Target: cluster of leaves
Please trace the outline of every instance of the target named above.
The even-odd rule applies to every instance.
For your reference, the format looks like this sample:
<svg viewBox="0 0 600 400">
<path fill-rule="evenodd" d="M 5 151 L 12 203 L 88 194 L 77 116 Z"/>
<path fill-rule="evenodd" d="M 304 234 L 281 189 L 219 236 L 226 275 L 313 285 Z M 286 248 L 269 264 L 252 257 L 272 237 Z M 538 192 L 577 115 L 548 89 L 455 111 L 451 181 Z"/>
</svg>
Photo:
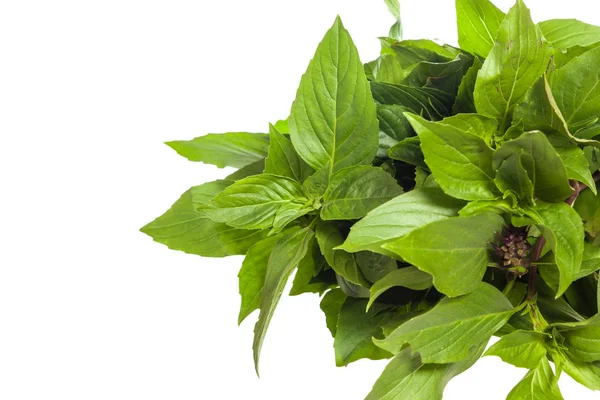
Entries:
<svg viewBox="0 0 600 400">
<path fill-rule="evenodd" d="M 366 399 L 440 399 L 448 380 L 472 366 L 482 356 L 492 335 L 501 339 L 485 352 L 528 371 L 507 399 L 562 399 L 557 380 L 563 372 L 592 390 L 600 390 L 600 330 L 598 274 L 600 267 L 600 197 L 595 186 L 600 166 L 600 28 L 574 20 L 551 20 L 535 24 L 522 0 L 505 14 L 486 0 L 456 0 L 460 49 L 426 40 L 401 40 L 398 1 L 386 0 L 397 21 L 382 42 L 381 57 L 363 65 L 350 36 L 338 18 L 326 34 L 301 81 L 289 118 L 270 126 L 268 135 L 242 132 L 209 135 L 167 144 L 189 160 L 240 169 L 226 178 L 191 188 L 164 214 L 141 230 L 170 248 L 207 257 L 246 255 L 239 274 L 241 298 L 240 323 L 255 310 L 261 310 L 255 330 L 254 351 L 256 366 L 269 322 L 290 276 L 295 272 L 291 294 L 321 293 L 321 307 L 334 340 L 336 365 L 343 366 L 360 359 L 392 359 Z"/>
</svg>

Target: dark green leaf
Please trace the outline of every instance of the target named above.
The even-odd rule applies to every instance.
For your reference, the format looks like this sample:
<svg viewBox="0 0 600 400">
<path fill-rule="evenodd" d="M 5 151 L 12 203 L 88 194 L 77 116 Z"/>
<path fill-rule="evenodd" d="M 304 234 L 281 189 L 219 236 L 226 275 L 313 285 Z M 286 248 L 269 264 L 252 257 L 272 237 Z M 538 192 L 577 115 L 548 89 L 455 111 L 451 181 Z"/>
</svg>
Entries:
<svg viewBox="0 0 600 400">
<path fill-rule="evenodd" d="M 600 361 L 600 316 L 596 316 L 582 326 L 575 328 L 561 331 L 561 335 L 565 338 L 565 345 L 568 349 L 569 354 L 581 361 L 586 362 L 593 362 Z"/>
<path fill-rule="evenodd" d="M 356 262 L 364 277 L 371 282 L 375 282 L 381 279 L 391 272 L 398 268 L 396 260 L 390 257 L 380 254 L 368 251 L 362 251 L 355 254 Z"/>
<path fill-rule="evenodd" d="M 523 166 L 522 159 L 523 150 L 512 154 L 501 162 L 498 167 L 494 181 L 496 185 L 505 195 L 511 193 L 521 200 L 524 205 L 531 206 L 534 204 L 534 191 L 533 184 L 530 179 L 527 172 Z"/>
<path fill-rule="evenodd" d="M 412 266 L 394 270 L 381 279 L 374 283 L 370 290 L 371 294 L 369 302 L 367 306 L 369 308 L 378 297 L 386 291 L 393 287 L 402 286 L 414 290 L 426 290 L 432 286 L 432 276 Z"/>
<path fill-rule="evenodd" d="M 403 114 L 408 109 L 404 107 L 396 105 L 377 105 L 377 114 L 379 121 L 379 128 L 381 132 L 398 142 L 403 140 L 409 136 L 413 136 L 414 132 L 409 122 Z"/>
<path fill-rule="evenodd" d="M 460 83 L 455 102 L 453 106 L 453 114 L 464 113 L 476 113 L 476 111 L 473 94 L 474 92 L 477 75 L 483 64 L 481 60 L 477 57 L 475 57 L 473 64 L 467 71 Z"/>
<path fill-rule="evenodd" d="M 338 322 L 340 311 L 347 297 L 341 289 L 332 289 L 325 294 L 322 299 L 320 305 L 321 310 L 323 311 L 326 317 L 326 324 L 332 335 L 334 338 L 336 335 Z"/>
<path fill-rule="evenodd" d="M 396 105 L 400 105 L 417 114 L 422 115 L 428 119 L 435 120 L 441 119 L 449 114 L 448 107 L 444 104 L 446 100 L 444 93 L 434 89 L 424 88 L 418 88 L 402 85 L 395 85 L 378 82 L 371 82 L 371 88 L 374 98 L 379 104 Z"/>
<path fill-rule="evenodd" d="M 320 251 L 317 241 L 314 238 L 310 243 L 307 255 L 303 258 L 298 267 L 294 279 L 292 288 L 290 292 L 290 296 L 295 296 L 304 293 L 322 293 L 333 285 L 333 281 L 322 280 L 316 279 L 317 275 L 323 271 L 327 264 L 325 259 Z"/>
<path fill-rule="evenodd" d="M 440 62 L 423 61 L 416 65 L 405 78 L 402 83 L 417 87 L 429 87 L 438 89 L 453 96 L 457 94 L 462 78 L 473 63 L 473 57 L 460 53 L 456 58 L 450 61 Z"/>
<path fill-rule="evenodd" d="M 378 306 L 372 307 L 369 311 L 365 311 L 367 300 L 348 297 L 345 301 L 340 311 L 335 338 L 334 344 L 337 366 L 345 366 L 352 362 L 365 358 L 376 360 L 390 358 L 392 355 L 378 347 L 373 343 L 372 338 L 383 338 L 382 326 L 390 316 L 384 312 L 383 306 Z"/>
<path fill-rule="evenodd" d="M 166 142 L 166 144 L 175 150 L 179 154 L 191 161 L 196 161 L 215 165 L 220 168 L 228 166 L 240 168 L 258 161 L 264 159 L 267 155 L 269 144 L 269 136 L 265 134 L 261 134 L 241 132 L 233 132 L 221 134 L 209 134 L 186 141 L 176 141 Z"/>
<path fill-rule="evenodd" d="M 423 271 L 432 275 L 435 287 L 441 292 L 449 296 L 454 297 L 469 293 L 477 288 L 484 274 L 490 259 L 489 253 L 490 247 L 489 243 L 495 239 L 497 233 L 502 232 L 504 220 L 501 216 L 492 212 L 488 212 L 468 217 L 456 217 L 436 221 L 415 230 L 395 241 L 384 244 L 383 247 L 398 254 L 403 259 Z"/>
<path fill-rule="evenodd" d="M 417 137 L 409 137 L 389 149 L 388 154 L 390 158 L 397 160 L 426 169 L 429 168 L 425 162 L 424 156 L 420 146 L 421 140 Z"/>
<path fill-rule="evenodd" d="M 316 231 L 316 235 L 321 251 L 328 263 L 334 271 L 352 283 L 363 286 L 368 287 L 369 285 L 362 274 L 357 265 L 353 254 L 351 254 L 343 250 L 333 249 L 342 244 L 344 239 L 341 233 L 333 222 L 326 222 L 317 224 Z"/>
<path fill-rule="evenodd" d="M 265 159 L 262 159 L 246 166 L 234 172 L 226 177 L 225 179 L 233 182 L 250 176 L 262 174 L 265 168 Z"/>
</svg>

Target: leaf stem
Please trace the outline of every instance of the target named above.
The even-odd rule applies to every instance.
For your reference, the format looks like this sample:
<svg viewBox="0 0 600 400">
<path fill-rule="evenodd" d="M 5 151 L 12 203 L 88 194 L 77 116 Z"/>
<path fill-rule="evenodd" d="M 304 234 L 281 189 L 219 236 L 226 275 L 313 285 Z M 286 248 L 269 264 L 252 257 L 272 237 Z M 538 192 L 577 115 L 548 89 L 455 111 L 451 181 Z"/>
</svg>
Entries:
<svg viewBox="0 0 600 400">
<path fill-rule="evenodd" d="M 508 280 L 507 284 L 504 289 L 503 292 L 504 295 L 508 295 L 514 287 L 516 282 L 517 276 L 516 274 L 512 272 L 508 272 L 507 275 L 507 280 Z"/>
</svg>

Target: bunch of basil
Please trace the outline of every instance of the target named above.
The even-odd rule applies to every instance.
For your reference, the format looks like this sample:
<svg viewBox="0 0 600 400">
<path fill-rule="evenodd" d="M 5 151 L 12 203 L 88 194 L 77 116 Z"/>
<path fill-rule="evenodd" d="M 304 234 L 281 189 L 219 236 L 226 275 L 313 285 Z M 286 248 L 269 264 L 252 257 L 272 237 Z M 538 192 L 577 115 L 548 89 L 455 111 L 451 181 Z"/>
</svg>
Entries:
<svg viewBox="0 0 600 400">
<path fill-rule="evenodd" d="M 402 40 L 398 0 L 385 0 L 398 21 L 382 41 L 381 57 L 363 65 L 351 38 L 339 18 L 325 35 L 303 77 L 288 119 L 270 126 L 269 134 L 237 133 L 211 134 L 189 140 L 167 143 L 189 160 L 240 169 L 223 179 L 190 188 L 167 212 L 141 229 L 155 240 L 177 250 L 208 257 L 246 255 L 239 274 L 241 300 L 240 322 L 255 310 L 261 309 L 255 330 L 254 355 L 256 366 L 266 330 L 287 282 L 295 271 L 291 296 L 309 292 L 322 294 L 321 307 L 334 340 L 336 365 L 343 366 L 362 358 L 392 359 L 366 399 L 440 399 L 448 380 L 472 366 L 481 356 L 493 334 L 502 338 L 486 352 L 529 371 L 507 399 L 561 399 L 557 378 L 563 372 L 594 391 L 600 389 L 600 325 L 598 287 L 600 263 L 600 197 L 597 192 L 600 139 L 600 28 L 574 20 L 551 20 L 535 24 L 522 0 L 505 14 L 486 0 L 456 0 L 460 49 L 426 40 Z"/>
</svg>

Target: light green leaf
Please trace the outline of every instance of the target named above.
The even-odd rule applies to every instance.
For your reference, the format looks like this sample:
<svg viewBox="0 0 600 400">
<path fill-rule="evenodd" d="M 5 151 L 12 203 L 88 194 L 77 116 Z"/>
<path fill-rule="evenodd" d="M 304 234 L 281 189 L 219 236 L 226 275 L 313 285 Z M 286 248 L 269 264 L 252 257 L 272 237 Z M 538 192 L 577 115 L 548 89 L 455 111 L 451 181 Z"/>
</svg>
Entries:
<svg viewBox="0 0 600 400">
<path fill-rule="evenodd" d="M 453 114 L 464 113 L 476 113 L 476 110 L 473 96 L 477 75 L 483 64 L 481 60 L 477 57 L 475 57 L 473 64 L 467 71 L 461 81 L 453 108 Z"/>
<path fill-rule="evenodd" d="M 301 81 L 292 109 L 289 125 L 292 142 L 299 155 L 314 169 L 318 170 L 329 163 L 330 171 L 335 172 L 346 167 L 361 164 L 369 164 L 373 159 L 378 149 L 378 126 L 376 110 L 362 64 L 359 59 L 357 50 L 349 34 L 338 17 L 319 45 L 315 55 Z"/>
<path fill-rule="evenodd" d="M 250 164 L 245 166 L 234 172 L 226 177 L 225 180 L 230 180 L 228 181 L 234 182 L 250 176 L 262 174 L 265 168 L 265 159 L 263 159 Z"/>
<path fill-rule="evenodd" d="M 588 24 L 575 19 L 554 19 L 540 22 L 539 26 L 545 37 L 555 48 L 567 49 L 576 46 L 588 46 L 600 41 L 600 27 Z"/>
<path fill-rule="evenodd" d="M 530 179 L 533 184 L 535 197 L 548 202 L 562 202 L 571 195 L 573 191 L 569 183 L 567 172 L 562 160 L 545 135 L 541 131 L 526 132 L 516 139 L 505 142 L 495 153 L 493 157 L 493 168 L 497 170 L 500 166 L 502 162 L 510 157 L 515 153 L 521 153 L 521 162 L 528 174 Z"/>
<path fill-rule="evenodd" d="M 538 366 L 534 369 L 530 370 L 508 395 L 506 400 L 563 400 L 558 384 L 558 380 L 555 376 L 547 359 L 543 357 Z"/>
<path fill-rule="evenodd" d="M 380 347 L 394 354 L 398 354 L 407 343 L 414 353 L 419 353 L 423 363 L 437 363 L 442 364 L 455 362 L 463 360 L 469 356 L 469 349 L 490 338 L 497 330 L 501 328 L 516 311 L 508 299 L 496 288 L 486 283 L 480 283 L 474 291 L 467 295 L 456 298 L 444 298 L 430 311 L 403 324 L 384 339 L 373 341 Z"/>
<path fill-rule="evenodd" d="M 388 9 L 396 21 L 395 22 L 390 29 L 389 34 L 390 37 L 398 40 L 402 40 L 402 26 L 400 14 L 400 5 L 399 0 L 385 0 L 386 6 L 387 4 Z"/>
<path fill-rule="evenodd" d="M 426 273 L 421 271 L 415 267 L 409 266 L 392 271 L 382 278 L 374 283 L 370 290 L 371 294 L 367 309 L 370 308 L 374 301 L 383 293 L 393 287 L 402 286 L 414 290 L 425 290 L 429 288 L 433 285 L 432 280 L 432 276 Z"/>
<path fill-rule="evenodd" d="M 299 182 L 303 182 L 306 178 L 314 173 L 314 172 L 298 155 L 289 139 L 280 133 L 272 124 L 270 127 L 270 142 L 268 154 L 265 164 L 265 168 L 264 172 L 272 174 L 291 178 Z"/>
<path fill-rule="evenodd" d="M 584 231 L 581 219 L 577 213 L 565 203 L 545 203 L 539 202 L 535 209 L 541 219 L 541 224 L 538 225 L 549 246 L 553 250 L 560 277 L 558 290 L 556 297 L 560 297 L 574 280 L 580 269 L 583 257 L 584 243 Z"/>
<path fill-rule="evenodd" d="M 212 221 L 202 212 L 197 210 L 232 183 L 227 181 L 216 181 L 193 187 L 184 193 L 170 209 L 152 222 L 141 228 L 141 232 L 150 236 L 157 242 L 167 245 L 170 249 L 183 251 L 187 253 L 200 255 L 206 257 L 223 257 L 231 255 L 240 255 L 245 254 L 249 247 L 266 237 L 266 232 L 257 230 L 242 230 L 233 228 L 225 224 Z"/>
<path fill-rule="evenodd" d="M 539 332 L 527 331 L 516 331 L 503 337 L 496 343 L 489 348 L 484 356 L 498 356 L 505 362 L 513 365 L 517 367 L 531 369 L 535 368 L 546 355 L 547 351 L 545 345 L 546 341 L 550 336 Z"/>
<path fill-rule="evenodd" d="M 323 311 L 326 317 L 326 324 L 332 335 L 334 338 L 336 336 L 339 317 L 340 311 L 347 297 L 341 289 L 332 289 L 325 294 L 322 299 L 320 305 L 321 310 Z"/>
<path fill-rule="evenodd" d="M 563 355 L 561 360 L 564 371 L 576 381 L 592 390 L 600 390 L 600 362 L 590 363 L 586 363 L 576 360 L 571 359 L 568 357 Z"/>
<path fill-rule="evenodd" d="M 318 223 L 316 229 L 316 237 L 321 251 L 328 263 L 334 271 L 352 283 L 363 286 L 368 287 L 369 283 L 364 278 L 355 261 L 354 255 L 343 250 L 335 249 L 344 242 L 344 238 L 334 223 L 330 222 Z"/>
<path fill-rule="evenodd" d="M 259 318 L 254 330 L 254 340 L 253 347 L 255 368 L 258 375 L 259 358 L 262 346 L 268 327 L 278 303 L 289 277 L 307 253 L 308 246 L 314 234 L 308 227 L 293 234 L 286 235 L 278 241 L 273 250 L 268 262 L 264 285 L 261 296 Z"/>
<path fill-rule="evenodd" d="M 575 145 L 565 145 L 559 146 L 555 145 L 554 148 L 562 160 L 566 168 L 568 178 L 581 182 L 588 186 L 593 193 L 597 193 L 595 182 L 590 171 L 588 162 L 582 149 Z"/>
<path fill-rule="evenodd" d="M 600 270 L 600 247 L 596 245 L 585 242 L 584 247 L 582 262 L 580 270 L 576 276 L 575 280 L 580 279 L 593 273 Z"/>
<path fill-rule="evenodd" d="M 279 232 L 285 228 L 288 224 L 314 210 L 314 206 L 312 202 L 299 202 L 292 201 L 283 204 L 277 211 L 274 218 L 273 223 L 273 227 L 270 234 L 274 234 Z"/>
<path fill-rule="evenodd" d="M 269 136 L 265 134 L 250 133 L 242 132 L 232 132 L 221 134 L 209 134 L 192 139 L 188 141 L 176 141 L 166 142 L 166 144 L 175 150 L 179 154 L 191 161 L 201 162 L 215 165 L 220 168 L 228 166 L 240 168 L 258 161 L 264 159 L 267 155 L 269 144 Z"/>
<path fill-rule="evenodd" d="M 280 234 L 263 239 L 252 246 L 248 251 L 245 257 L 238 275 L 239 281 L 239 292 L 241 296 L 241 305 L 237 324 L 241 324 L 245 318 L 255 310 L 259 309 L 261 296 L 265 279 L 266 272 L 270 254 L 277 243 L 284 235 Z"/>
<path fill-rule="evenodd" d="M 568 349 L 568 353 L 577 359 L 584 362 L 593 362 L 600 361 L 600 316 L 597 316 L 588 321 L 590 322 L 578 328 L 565 330 L 560 332 L 565 339 L 565 345 Z"/>
<path fill-rule="evenodd" d="M 594 68 L 590 68 L 590 65 L 596 65 L 600 63 L 600 46 L 584 53 L 580 56 L 575 58 L 564 66 L 554 72 L 552 82 L 552 91 L 557 105 L 570 129 L 575 132 L 578 126 L 593 118 L 597 118 L 600 113 L 600 105 L 597 100 L 600 93 L 600 73 Z"/>
<path fill-rule="evenodd" d="M 276 214 L 281 207 L 290 203 L 296 203 L 302 206 L 310 202 L 305 196 L 299 183 L 291 179 L 270 174 L 262 174 L 245 178 L 228 187 L 214 198 L 203 211 L 211 219 L 218 222 L 222 222 L 234 227 L 248 229 L 267 228 L 273 226 Z"/>
<path fill-rule="evenodd" d="M 505 14 L 501 11 L 491 2 L 487 0 L 456 0 L 457 23 L 458 29 L 458 41 L 461 48 L 472 53 L 477 54 L 482 57 L 487 57 L 494 45 L 497 34 Z"/>
<path fill-rule="evenodd" d="M 532 206 L 534 203 L 534 188 L 530 178 L 522 163 L 522 157 L 523 149 L 512 154 L 501 162 L 498 167 L 494 181 L 497 187 L 506 195 L 512 193 L 527 206 Z"/>
<path fill-rule="evenodd" d="M 355 252 L 367 250 L 388 255 L 394 255 L 394 253 L 384 250 L 382 245 L 401 237 L 416 229 L 434 221 L 445 219 L 457 215 L 459 209 L 463 207 L 465 203 L 448 196 L 439 188 L 421 188 L 409 192 L 397 197 L 381 206 L 373 210 L 353 226 L 347 239 L 340 248 L 350 252 Z"/>
<path fill-rule="evenodd" d="M 470 368 L 480 358 L 488 341 L 470 349 L 468 358 L 456 363 L 446 364 L 423 364 L 418 354 L 411 354 L 411 349 L 407 348 L 403 350 L 391 360 L 365 400 L 398 400 L 402 399 L 421 400 L 441 400 L 445 388 L 451 379 Z"/>
<path fill-rule="evenodd" d="M 415 230 L 397 240 L 384 244 L 383 247 L 398 254 L 402 259 L 433 276 L 434 285 L 441 292 L 451 297 L 455 297 L 469 293 L 478 288 L 490 259 L 489 251 L 491 248 L 489 243 L 495 239 L 497 233 L 502 232 L 504 219 L 496 213 L 489 212 L 467 217 L 457 217 L 436 221 Z"/>
<path fill-rule="evenodd" d="M 404 192 L 393 177 L 381 168 L 369 166 L 356 166 L 340 170 L 331 177 L 329 188 L 324 197 L 324 202 L 320 214 L 323 220 L 338 220 L 359 219 L 363 217 L 370 211 Z"/>
<path fill-rule="evenodd" d="M 337 367 L 346 366 L 352 362 L 365 358 L 376 360 L 384 359 L 392 357 L 392 355 L 378 347 L 372 341 L 372 337 L 383 338 L 382 325 L 389 319 L 389 314 L 384 312 L 384 306 L 378 305 L 372 308 L 367 313 L 366 308 L 367 301 L 363 299 L 356 299 L 349 296 L 345 301 L 340 311 L 335 338 L 334 345 Z"/>
<path fill-rule="evenodd" d="M 545 71 L 551 54 L 551 50 L 538 27 L 532 21 L 529 11 L 521 0 L 517 0 L 516 4 L 510 10 L 500 26 L 494 46 L 479 72 L 475 88 L 474 96 L 477 112 L 498 118 L 501 122 L 500 126 L 506 128 L 509 124 L 514 106 L 521 100 L 529 89 Z"/>
<path fill-rule="evenodd" d="M 498 198 L 500 194 L 493 181 L 494 172 L 492 168 L 492 158 L 493 152 L 483 139 L 468 132 L 464 128 L 445 123 L 446 119 L 440 122 L 428 121 L 416 115 L 407 113 L 406 115 L 413 127 L 418 133 L 426 163 L 431 170 L 436 180 L 444 192 L 454 197 L 466 200 L 490 200 Z"/>
</svg>

